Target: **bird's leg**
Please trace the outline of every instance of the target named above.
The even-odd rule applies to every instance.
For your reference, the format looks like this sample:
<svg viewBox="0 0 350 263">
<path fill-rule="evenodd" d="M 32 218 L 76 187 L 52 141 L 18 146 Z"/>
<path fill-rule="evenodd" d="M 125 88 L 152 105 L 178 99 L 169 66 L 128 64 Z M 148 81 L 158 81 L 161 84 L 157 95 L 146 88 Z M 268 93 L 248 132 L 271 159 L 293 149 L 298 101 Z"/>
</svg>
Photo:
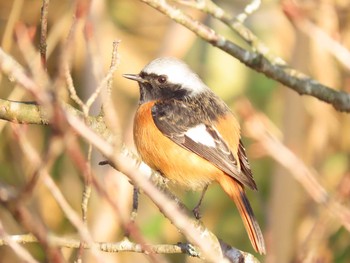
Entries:
<svg viewBox="0 0 350 263">
<path fill-rule="evenodd" d="M 196 219 L 199 220 L 201 218 L 200 213 L 200 207 L 203 199 L 208 188 L 208 185 L 207 185 L 203 188 L 200 199 L 198 203 L 193 209 L 192 211 Z"/>
<path fill-rule="evenodd" d="M 127 227 L 125 231 L 125 235 L 128 239 L 130 236 L 130 226 L 135 223 L 136 218 L 137 216 L 138 210 L 138 206 L 139 188 L 135 186 L 134 187 L 133 192 L 133 196 L 132 209 L 130 217 L 130 225 L 128 226 Z"/>
</svg>

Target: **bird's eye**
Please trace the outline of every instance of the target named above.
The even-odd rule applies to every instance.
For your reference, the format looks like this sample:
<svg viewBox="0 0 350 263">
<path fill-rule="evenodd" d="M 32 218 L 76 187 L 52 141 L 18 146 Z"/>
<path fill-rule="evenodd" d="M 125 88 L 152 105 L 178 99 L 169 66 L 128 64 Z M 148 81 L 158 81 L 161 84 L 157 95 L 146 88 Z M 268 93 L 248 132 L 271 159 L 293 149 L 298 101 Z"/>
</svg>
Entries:
<svg viewBox="0 0 350 263">
<path fill-rule="evenodd" d="M 160 84 L 162 84 L 166 83 L 167 79 L 167 77 L 163 75 L 162 75 L 158 77 L 157 80 Z"/>
</svg>

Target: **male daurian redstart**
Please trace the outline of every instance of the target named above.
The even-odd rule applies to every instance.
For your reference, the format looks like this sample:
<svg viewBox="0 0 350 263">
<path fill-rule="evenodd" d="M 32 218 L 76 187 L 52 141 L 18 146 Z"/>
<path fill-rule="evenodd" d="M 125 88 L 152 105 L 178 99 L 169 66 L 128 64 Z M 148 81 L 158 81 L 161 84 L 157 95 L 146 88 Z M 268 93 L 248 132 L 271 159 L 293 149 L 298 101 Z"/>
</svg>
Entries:
<svg viewBox="0 0 350 263">
<path fill-rule="evenodd" d="M 251 242 L 255 250 L 261 254 L 265 254 L 265 246 L 263 236 L 245 193 L 244 186 L 257 190 L 240 136 L 240 125 L 226 104 L 206 86 L 196 74 L 183 62 L 174 58 L 163 57 L 153 60 L 138 74 L 125 74 L 124 77 L 138 82 L 140 89 L 140 99 L 134 122 L 134 139 L 136 147 L 144 162 L 170 180 L 184 188 L 195 190 L 203 189 L 212 182 L 216 181 L 236 204 Z"/>
</svg>

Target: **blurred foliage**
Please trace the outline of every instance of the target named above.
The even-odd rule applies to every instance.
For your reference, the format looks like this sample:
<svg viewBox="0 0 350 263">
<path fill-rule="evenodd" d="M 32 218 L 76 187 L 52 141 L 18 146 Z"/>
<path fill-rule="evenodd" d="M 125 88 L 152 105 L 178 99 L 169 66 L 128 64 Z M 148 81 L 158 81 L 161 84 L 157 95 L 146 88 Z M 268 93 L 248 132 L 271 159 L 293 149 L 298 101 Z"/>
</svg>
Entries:
<svg viewBox="0 0 350 263">
<path fill-rule="evenodd" d="M 137 73 L 147 63 L 157 56 L 174 56 L 184 59 L 205 81 L 220 96 L 234 109 L 236 100 L 247 96 L 256 109 L 266 114 L 281 131 L 283 140 L 305 163 L 318 171 L 322 183 L 330 194 L 349 205 L 350 189 L 350 115 L 336 112 L 332 107 L 312 98 L 301 97 L 272 80 L 247 68 L 234 58 L 204 42 L 188 31 L 139 1 L 133 0 L 110 0 L 106 1 L 93 1 L 88 20 L 94 29 L 91 38 L 87 42 L 81 27 L 73 44 L 72 70 L 77 91 L 84 98 L 91 94 L 102 77 L 93 70 L 105 73 L 109 66 L 113 39 L 122 40 L 119 50 L 121 61 L 114 82 L 113 99 L 121 124 L 121 133 L 127 146 L 132 148 L 132 118 L 137 104 L 138 92 L 137 85 L 121 78 L 122 73 Z M 245 140 L 249 157 L 260 192 L 248 191 L 252 206 L 264 231 L 269 255 L 260 258 L 262 262 L 329 262 L 344 263 L 350 261 L 350 235 L 323 207 L 315 203 L 293 179 L 288 171 L 283 170 L 251 141 Z M 299 69 L 332 87 L 350 91 L 349 69 L 344 67 L 318 42 L 290 22 L 281 10 L 287 1 L 263 1 L 261 8 L 246 21 L 247 26 L 277 54 L 294 67 Z M 203 222 L 220 238 L 240 249 L 252 252 L 251 246 L 235 207 L 218 186 L 214 185 L 209 188 L 202 208 Z M 312 22 L 350 50 L 350 5 L 348 0 L 301 0 L 295 2 L 304 18 Z M 41 1 L 27 0 L 0 1 L 0 27 L 1 47 L 26 66 L 16 43 L 15 30 L 16 24 L 23 23 L 33 30 L 33 41 L 38 48 Z M 31 171 L 31 166 L 19 147 L 10 124 L 0 120 L 0 183 L 20 188 L 27 181 Z M 74 12 L 74 1 L 50 1 L 48 33 L 48 71 L 51 76 L 55 76 L 59 70 L 60 56 L 70 28 Z M 136 221 L 146 238 L 153 243 L 176 243 L 184 240 L 180 233 L 162 216 L 156 207 L 141 194 L 139 213 Z M 89 225 L 97 241 L 119 241 L 124 234 L 119 220 L 98 194 L 94 193 L 89 209 Z M 39 184 L 28 204 L 35 208 L 35 213 L 42 218 L 50 230 L 59 235 L 75 235 L 75 229 L 66 218 L 47 189 Z M 66 199 L 79 213 L 83 185 L 79 171 L 65 153 L 57 159 L 50 172 Z M 92 161 L 93 170 L 111 190 L 124 213 L 128 214 L 131 208 L 132 188 L 125 178 L 111 169 L 98 167 L 97 163 L 104 158 L 94 151 Z M 40 153 L 44 152 L 52 131 L 47 127 L 25 126 L 27 138 Z M 185 10 L 193 16 L 244 47 L 249 48 L 238 36 L 221 23 L 190 9 Z M 133 253 L 105 254 L 105 262 L 148 262 L 149 258 L 145 255 Z M 26 233 L 4 209 L 0 208 L 0 217 L 6 231 L 11 234 Z M 0 76 L 0 98 L 8 98 L 17 88 L 5 76 Z M 244 8 L 246 1 L 216 1 L 233 14 L 238 14 Z M 0 262 L 21 262 L 8 247 L 0 247 Z M 181 191 L 180 195 L 189 207 L 194 207 L 200 195 Z M 46 261 L 39 245 L 25 245 L 40 262 Z M 173 262 L 199 262 L 199 260 L 180 255 L 169 255 L 169 260 Z M 28 94 L 16 95 L 10 99 L 22 101 L 33 100 Z M 65 254 L 71 261 L 77 251 L 64 249 Z M 87 251 L 84 262 L 93 262 Z M 91 52 L 97 57 L 98 61 L 91 60 Z M 81 142 L 83 150 L 88 147 Z"/>
</svg>

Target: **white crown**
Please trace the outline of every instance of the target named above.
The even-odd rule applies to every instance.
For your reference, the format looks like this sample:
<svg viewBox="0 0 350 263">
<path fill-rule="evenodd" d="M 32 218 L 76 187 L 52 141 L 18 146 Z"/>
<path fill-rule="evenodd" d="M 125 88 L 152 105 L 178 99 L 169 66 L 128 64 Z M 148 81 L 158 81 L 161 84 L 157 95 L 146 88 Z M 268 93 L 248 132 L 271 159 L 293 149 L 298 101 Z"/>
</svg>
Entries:
<svg viewBox="0 0 350 263">
<path fill-rule="evenodd" d="M 208 88 L 196 74 L 182 61 L 178 59 L 170 57 L 162 57 L 156 59 L 152 61 L 147 65 L 146 65 L 142 71 L 147 74 L 166 75 L 170 83 L 174 84 L 178 84 L 187 89 L 193 92 L 191 94 L 197 94 L 202 92 L 208 89 Z"/>
</svg>

